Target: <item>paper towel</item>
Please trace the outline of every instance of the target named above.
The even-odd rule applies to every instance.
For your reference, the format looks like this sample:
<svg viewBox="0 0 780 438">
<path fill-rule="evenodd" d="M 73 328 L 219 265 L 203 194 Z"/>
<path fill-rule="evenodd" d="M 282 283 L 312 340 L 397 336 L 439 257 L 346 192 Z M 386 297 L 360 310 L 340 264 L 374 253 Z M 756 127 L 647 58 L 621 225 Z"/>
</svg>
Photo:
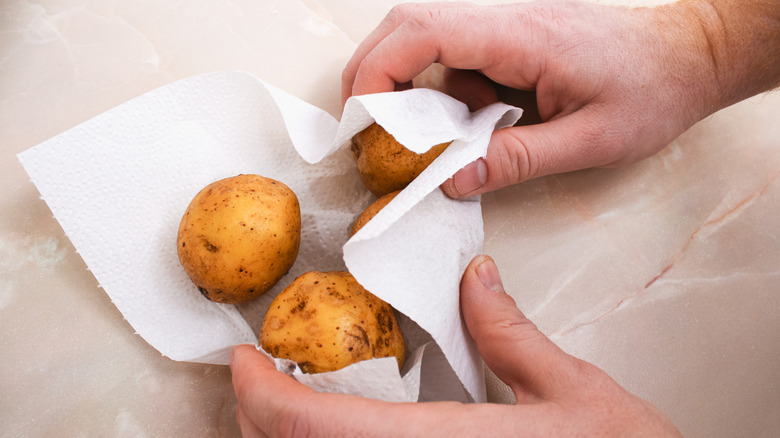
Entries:
<svg viewBox="0 0 780 438">
<path fill-rule="evenodd" d="M 164 355 L 175 360 L 226 364 L 233 345 L 256 342 L 263 315 L 273 297 L 296 277 L 309 270 L 349 270 L 361 284 L 409 318 L 402 326 L 409 339 L 409 359 L 402 376 L 389 360 L 373 359 L 330 374 L 305 375 L 280 362 L 277 366 L 314 388 L 398 401 L 439 398 L 485 400 L 482 364 L 463 324 L 458 305 L 460 276 L 469 260 L 482 249 L 482 226 L 479 200 L 452 201 L 437 188 L 456 171 L 484 154 L 492 130 L 513 124 L 522 114 L 517 108 L 497 103 L 473 114 L 455 99 L 431 90 L 419 89 L 349 98 L 340 122 L 324 112 L 244 72 L 216 72 L 178 81 L 138 97 L 18 155 L 21 162 L 78 251 L 103 288 L 137 333 Z M 213 303 L 203 298 L 180 267 L 175 244 L 179 221 L 190 200 L 204 186 L 216 180 L 242 173 L 254 173 L 283 181 L 298 195 L 302 212 L 302 241 L 297 262 L 275 288 L 254 302 L 237 306 Z M 453 140 L 452 145 L 354 237 L 348 238 L 350 223 L 374 198 L 362 185 L 347 144 L 352 136 L 375 120 L 406 146 L 418 153 L 440 143 Z"/>
</svg>

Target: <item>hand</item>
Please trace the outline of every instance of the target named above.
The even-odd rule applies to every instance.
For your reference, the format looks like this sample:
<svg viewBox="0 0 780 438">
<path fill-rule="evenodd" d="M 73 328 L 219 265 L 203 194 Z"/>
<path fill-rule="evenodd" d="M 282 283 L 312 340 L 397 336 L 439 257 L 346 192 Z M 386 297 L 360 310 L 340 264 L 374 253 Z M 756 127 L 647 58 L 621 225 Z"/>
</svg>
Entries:
<svg viewBox="0 0 780 438">
<path fill-rule="evenodd" d="M 277 371 L 272 362 L 250 345 L 236 347 L 230 360 L 234 386 L 238 400 L 237 419 L 245 437 L 286 436 L 568 436 L 681 436 L 669 420 L 650 404 L 628 393 L 597 367 L 566 354 L 539 331 L 519 310 L 510 296 L 505 293 L 495 264 L 488 256 L 478 256 L 467 267 L 461 282 L 461 306 L 466 325 L 488 367 L 513 390 L 518 402 L 514 405 L 480 404 L 460 404 L 452 402 L 418 403 L 390 403 L 346 395 L 318 393 Z"/>
<path fill-rule="evenodd" d="M 408 88 L 412 79 L 436 61 L 451 69 L 445 76 L 448 92 L 474 109 L 496 101 L 496 94 L 488 79 L 512 88 L 535 91 L 541 124 L 506 128 L 493 133 L 486 157 L 467 166 L 441 187 L 449 196 L 457 198 L 472 196 L 543 175 L 601 166 L 615 166 L 634 162 L 660 150 L 695 122 L 724 106 L 776 85 L 780 80 L 778 3 L 744 0 L 695 0 L 656 8 L 611 7 L 572 1 L 555 1 L 486 7 L 452 3 L 396 6 L 358 48 L 342 73 L 342 97 Z M 742 77 L 737 72 L 753 72 Z"/>
</svg>

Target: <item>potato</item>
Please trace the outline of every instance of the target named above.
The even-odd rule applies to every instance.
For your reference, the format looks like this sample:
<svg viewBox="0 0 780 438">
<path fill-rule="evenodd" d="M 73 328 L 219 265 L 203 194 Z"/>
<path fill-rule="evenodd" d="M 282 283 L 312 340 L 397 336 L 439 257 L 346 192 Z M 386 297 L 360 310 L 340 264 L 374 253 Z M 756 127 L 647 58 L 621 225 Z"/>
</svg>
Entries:
<svg viewBox="0 0 780 438">
<path fill-rule="evenodd" d="M 362 182 L 376 197 L 381 197 L 391 192 L 403 189 L 429 165 L 448 147 L 450 143 L 445 143 L 434 146 L 427 152 L 423 154 L 416 154 L 397 142 L 394 138 L 378 124 L 374 123 L 354 136 L 352 140 L 352 150 Z"/>
<path fill-rule="evenodd" d="M 179 259 L 187 274 L 207 299 L 222 303 L 240 303 L 254 299 L 273 287 L 293 266 L 299 250 L 301 235 L 301 218 L 299 202 L 294 192 L 281 182 L 257 175 L 239 175 L 214 182 L 207 186 L 196 195 L 187 208 L 180 223 L 177 242 Z"/>
<path fill-rule="evenodd" d="M 405 360 L 404 339 L 391 306 L 364 289 L 349 272 L 325 272 L 311 271 L 300 276 L 274 299 L 265 315 L 259 340 L 263 349 L 274 357 L 290 359 L 296 362 L 304 373 L 317 373 L 337 370 L 362 360 L 395 356 L 400 370 Z"/>
<path fill-rule="evenodd" d="M 354 235 L 361 228 L 373 218 L 377 213 L 394 199 L 400 192 L 400 190 L 388 194 L 381 197 L 368 206 L 357 218 L 351 229 L 350 236 Z"/>
</svg>

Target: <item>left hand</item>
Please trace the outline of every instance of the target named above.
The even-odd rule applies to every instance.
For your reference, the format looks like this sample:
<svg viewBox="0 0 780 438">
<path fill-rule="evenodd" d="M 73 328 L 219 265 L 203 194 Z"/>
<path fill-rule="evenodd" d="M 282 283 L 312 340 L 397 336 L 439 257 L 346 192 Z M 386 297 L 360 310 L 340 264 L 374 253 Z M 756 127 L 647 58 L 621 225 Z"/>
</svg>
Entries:
<svg viewBox="0 0 780 438">
<path fill-rule="evenodd" d="M 517 401 L 516 405 L 482 404 L 463 404 L 451 402 L 411 403 L 391 403 L 340 394 L 318 393 L 275 369 L 275 365 L 251 345 L 236 346 L 231 359 L 233 382 L 238 401 L 237 418 L 244 437 L 285 436 L 325 436 L 329 437 L 364 436 L 545 436 L 651 436 L 656 437 L 681 436 L 672 423 L 652 405 L 630 394 L 597 367 L 566 354 L 535 327 L 515 305 L 514 300 L 505 292 L 496 266 L 490 257 L 478 256 L 468 265 L 461 282 L 461 305 L 466 325 L 487 365 L 513 390 Z"/>
</svg>

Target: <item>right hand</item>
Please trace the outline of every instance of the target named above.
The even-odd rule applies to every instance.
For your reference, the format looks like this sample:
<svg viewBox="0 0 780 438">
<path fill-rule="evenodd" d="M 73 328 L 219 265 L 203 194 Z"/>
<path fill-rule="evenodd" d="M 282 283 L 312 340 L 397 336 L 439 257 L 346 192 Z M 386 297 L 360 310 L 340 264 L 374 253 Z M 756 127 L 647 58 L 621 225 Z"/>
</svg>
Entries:
<svg viewBox="0 0 780 438">
<path fill-rule="evenodd" d="M 379 26 L 361 44 L 345 68 L 342 79 L 342 100 L 355 95 L 410 88 L 412 79 L 435 62 L 451 68 L 449 93 L 476 109 L 497 100 L 486 78 L 514 89 L 535 90 L 542 124 L 504 128 L 493 133 L 486 157 L 468 165 L 443 185 L 444 192 L 455 198 L 468 197 L 544 175 L 592 167 L 613 166 L 634 162 L 657 152 L 694 123 L 720 107 L 717 85 L 706 48 L 695 37 L 698 33 L 689 26 L 681 28 L 682 15 L 676 6 L 638 9 L 602 6 L 574 1 L 559 1 L 484 7 L 458 3 L 401 5 L 393 9 Z"/>
</svg>

